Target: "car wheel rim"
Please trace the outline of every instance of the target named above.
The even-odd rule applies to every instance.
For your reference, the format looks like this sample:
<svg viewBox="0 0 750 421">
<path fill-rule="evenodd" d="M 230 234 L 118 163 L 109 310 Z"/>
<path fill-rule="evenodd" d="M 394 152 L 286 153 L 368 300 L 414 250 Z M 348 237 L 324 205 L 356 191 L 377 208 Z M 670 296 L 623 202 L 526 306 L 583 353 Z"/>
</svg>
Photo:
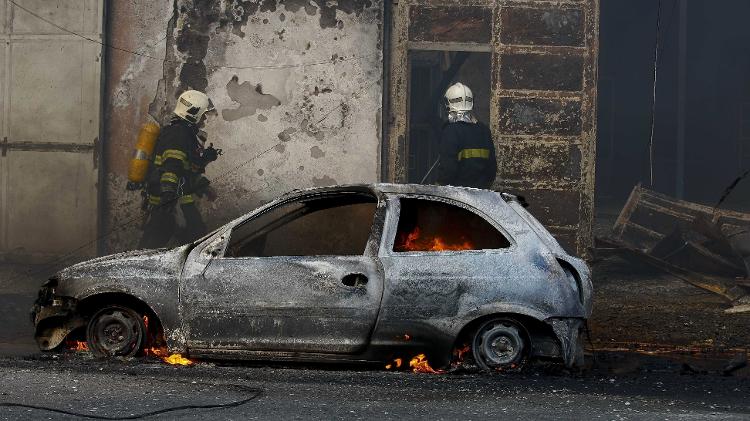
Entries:
<svg viewBox="0 0 750 421">
<path fill-rule="evenodd" d="M 491 321 L 483 326 L 476 334 L 474 342 L 474 350 L 475 358 L 481 367 L 485 369 L 489 369 L 511 367 L 515 364 L 519 363 L 523 357 L 524 349 L 524 342 L 520 334 L 519 329 L 513 322 L 503 321 Z"/>
<path fill-rule="evenodd" d="M 127 309 L 115 307 L 111 307 L 98 312 L 92 319 L 89 325 L 88 334 L 89 346 L 98 354 L 106 356 L 127 356 L 135 354 L 139 349 L 143 339 L 143 333 L 138 316 L 132 311 Z"/>
</svg>

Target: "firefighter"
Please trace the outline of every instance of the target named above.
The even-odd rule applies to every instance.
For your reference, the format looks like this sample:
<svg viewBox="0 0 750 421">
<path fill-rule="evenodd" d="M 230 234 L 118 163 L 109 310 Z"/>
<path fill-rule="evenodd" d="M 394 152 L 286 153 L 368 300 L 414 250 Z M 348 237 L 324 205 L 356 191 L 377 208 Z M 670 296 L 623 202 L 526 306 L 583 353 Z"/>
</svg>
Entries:
<svg viewBox="0 0 750 421">
<path fill-rule="evenodd" d="M 206 232 L 206 226 L 195 203 L 196 196 L 207 195 L 209 200 L 215 200 L 215 195 L 207 178 L 203 176 L 206 166 L 217 158 L 221 151 L 213 148 L 213 144 L 205 148 L 205 134 L 199 130 L 205 122 L 205 114 L 209 107 L 209 98 L 202 92 L 190 90 L 180 95 L 174 110 L 174 114 L 168 125 L 162 128 L 155 146 L 153 160 L 147 179 L 146 188 L 148 204 L 148 214 L 142 237 L 139 244 L 139 248 L 157 248 L 166 246 L 174 235 L 180 244 L 195 240 Z M 184 228 L 178 229 L 176 215 L 176 209 L 178 204 L 186 222 Z"/>
<path fill-rule="evenodd" d="M 490 188 L 495 180 L 496 172 L 496 165 L 495 149 L 490 130 L 476 119 L 472 113 L 473 105 L 473 96 L 470 88 L 460 82 L 448 87 L 444 97 L 448 121 L 443 127 L 440 144 L 440 159 L 438 179 L 438 184 L 482 188 Z"/>
</svg>

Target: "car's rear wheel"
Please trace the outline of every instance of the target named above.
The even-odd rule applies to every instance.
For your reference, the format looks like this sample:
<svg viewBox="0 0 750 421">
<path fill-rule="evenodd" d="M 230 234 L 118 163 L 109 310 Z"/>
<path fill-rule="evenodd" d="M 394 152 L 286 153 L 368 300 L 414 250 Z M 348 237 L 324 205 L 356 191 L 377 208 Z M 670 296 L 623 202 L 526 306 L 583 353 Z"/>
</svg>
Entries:
<svg viewBox="0 0 750 421">
<path fill-rule="evenodd" d="M 86 337 L 89 348 L 97 357 L 128 357 L 136 355 L 143 347 L 146 337 L 146 329 L 142 315 L 130 308 L 116 305 L 109 305 L 96 312 L 89 320 Z"/>
<path fill-rule="evenodd" d="M 528 343 L 524 338 L 524 331 L 521 325 L 514 320 L 503 318 L 495 318 L 485 322 L 477 329 L 472 342 L 472 351 L 474 359 L 478 367 L 485 371 L 491 371 L 520 368 L 525 361 L 528 352 Z"/>
</svg>

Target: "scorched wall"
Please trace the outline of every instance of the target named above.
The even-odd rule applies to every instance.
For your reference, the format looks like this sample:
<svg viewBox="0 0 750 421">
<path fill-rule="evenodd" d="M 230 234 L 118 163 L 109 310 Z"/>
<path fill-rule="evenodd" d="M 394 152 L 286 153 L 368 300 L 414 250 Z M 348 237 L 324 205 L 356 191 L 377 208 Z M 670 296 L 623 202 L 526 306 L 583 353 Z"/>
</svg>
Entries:
<svg viewBox="0 0 750 421">
<path fill-rule="evenodd" d="M 215 203 L 199 203 L 210 228 L 221 224 L 282 193 L 293 189 L 336 184 L 377 181 L 380 172 L 379 149 L 382 84 L 381 40 L 382 4 L 377 0 L 322 1 L 292 0 L 239 1 L 187 0 L 166 1 L 136 0 L 110 2 L 107 17 L 109 44 L 136 51 L 136 55 L 109 48 L 106 64 L 105 149 L 106 166 L 105 195 L 106 251 L 133 249 L 140 235 L 141 195 L 125 190 L 128 163 L 140 125 L 152 118 L 163 124 L 173 109 L 176 96 L 186 89 L 206 90 L 217 110 L 209 118 L 205 129 L 210 141 L 225 152 L 206 172 L 220 196 Z"/>
</svg>

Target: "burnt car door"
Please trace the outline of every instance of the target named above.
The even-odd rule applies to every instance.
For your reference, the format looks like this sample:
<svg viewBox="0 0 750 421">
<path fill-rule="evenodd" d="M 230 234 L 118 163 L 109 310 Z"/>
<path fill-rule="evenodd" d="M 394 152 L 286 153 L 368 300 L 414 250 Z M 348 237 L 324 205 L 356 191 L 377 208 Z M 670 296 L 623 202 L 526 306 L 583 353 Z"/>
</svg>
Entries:
<svg viewBox="0 0 750 421">
<path fill-rule="evenodd" d="M 347 354 L 360 352 L 367 346 L 378 315 L 383 289 L 383 271 L 377 255 L 384 212 L 373 195 L 360 192 L 334 192 L 301 197 L 275 205 L 234 226 L 227 234 L 219 256 L 210 259 L 202 275 L 186 279 L 182 292 L 183 312 L 188 334 L 188 345 L 192 350 L 336 353 Z"/>
<path fill-rule="evenodd" d="M 439 337 L 451 342 L 454 338 L 441 336 L 446 332 L 456 328 L 465 313 L 475 310 L 485 302 L 480 292 L 492 290 L 491 284 L 507 284 L 509 288 L 508 297 L 512 297 L 513 281 L 524 276 L 512 263 L 517 245 L 505 230 L 480 211 L 461 202 L 442 197 L 404 195 L 391 197 L 381 256 L 387 281 L 378 327 L 377 340 L 409 335 L 412 346 L 428 349 L 431 341 Z"/>
</svg>

